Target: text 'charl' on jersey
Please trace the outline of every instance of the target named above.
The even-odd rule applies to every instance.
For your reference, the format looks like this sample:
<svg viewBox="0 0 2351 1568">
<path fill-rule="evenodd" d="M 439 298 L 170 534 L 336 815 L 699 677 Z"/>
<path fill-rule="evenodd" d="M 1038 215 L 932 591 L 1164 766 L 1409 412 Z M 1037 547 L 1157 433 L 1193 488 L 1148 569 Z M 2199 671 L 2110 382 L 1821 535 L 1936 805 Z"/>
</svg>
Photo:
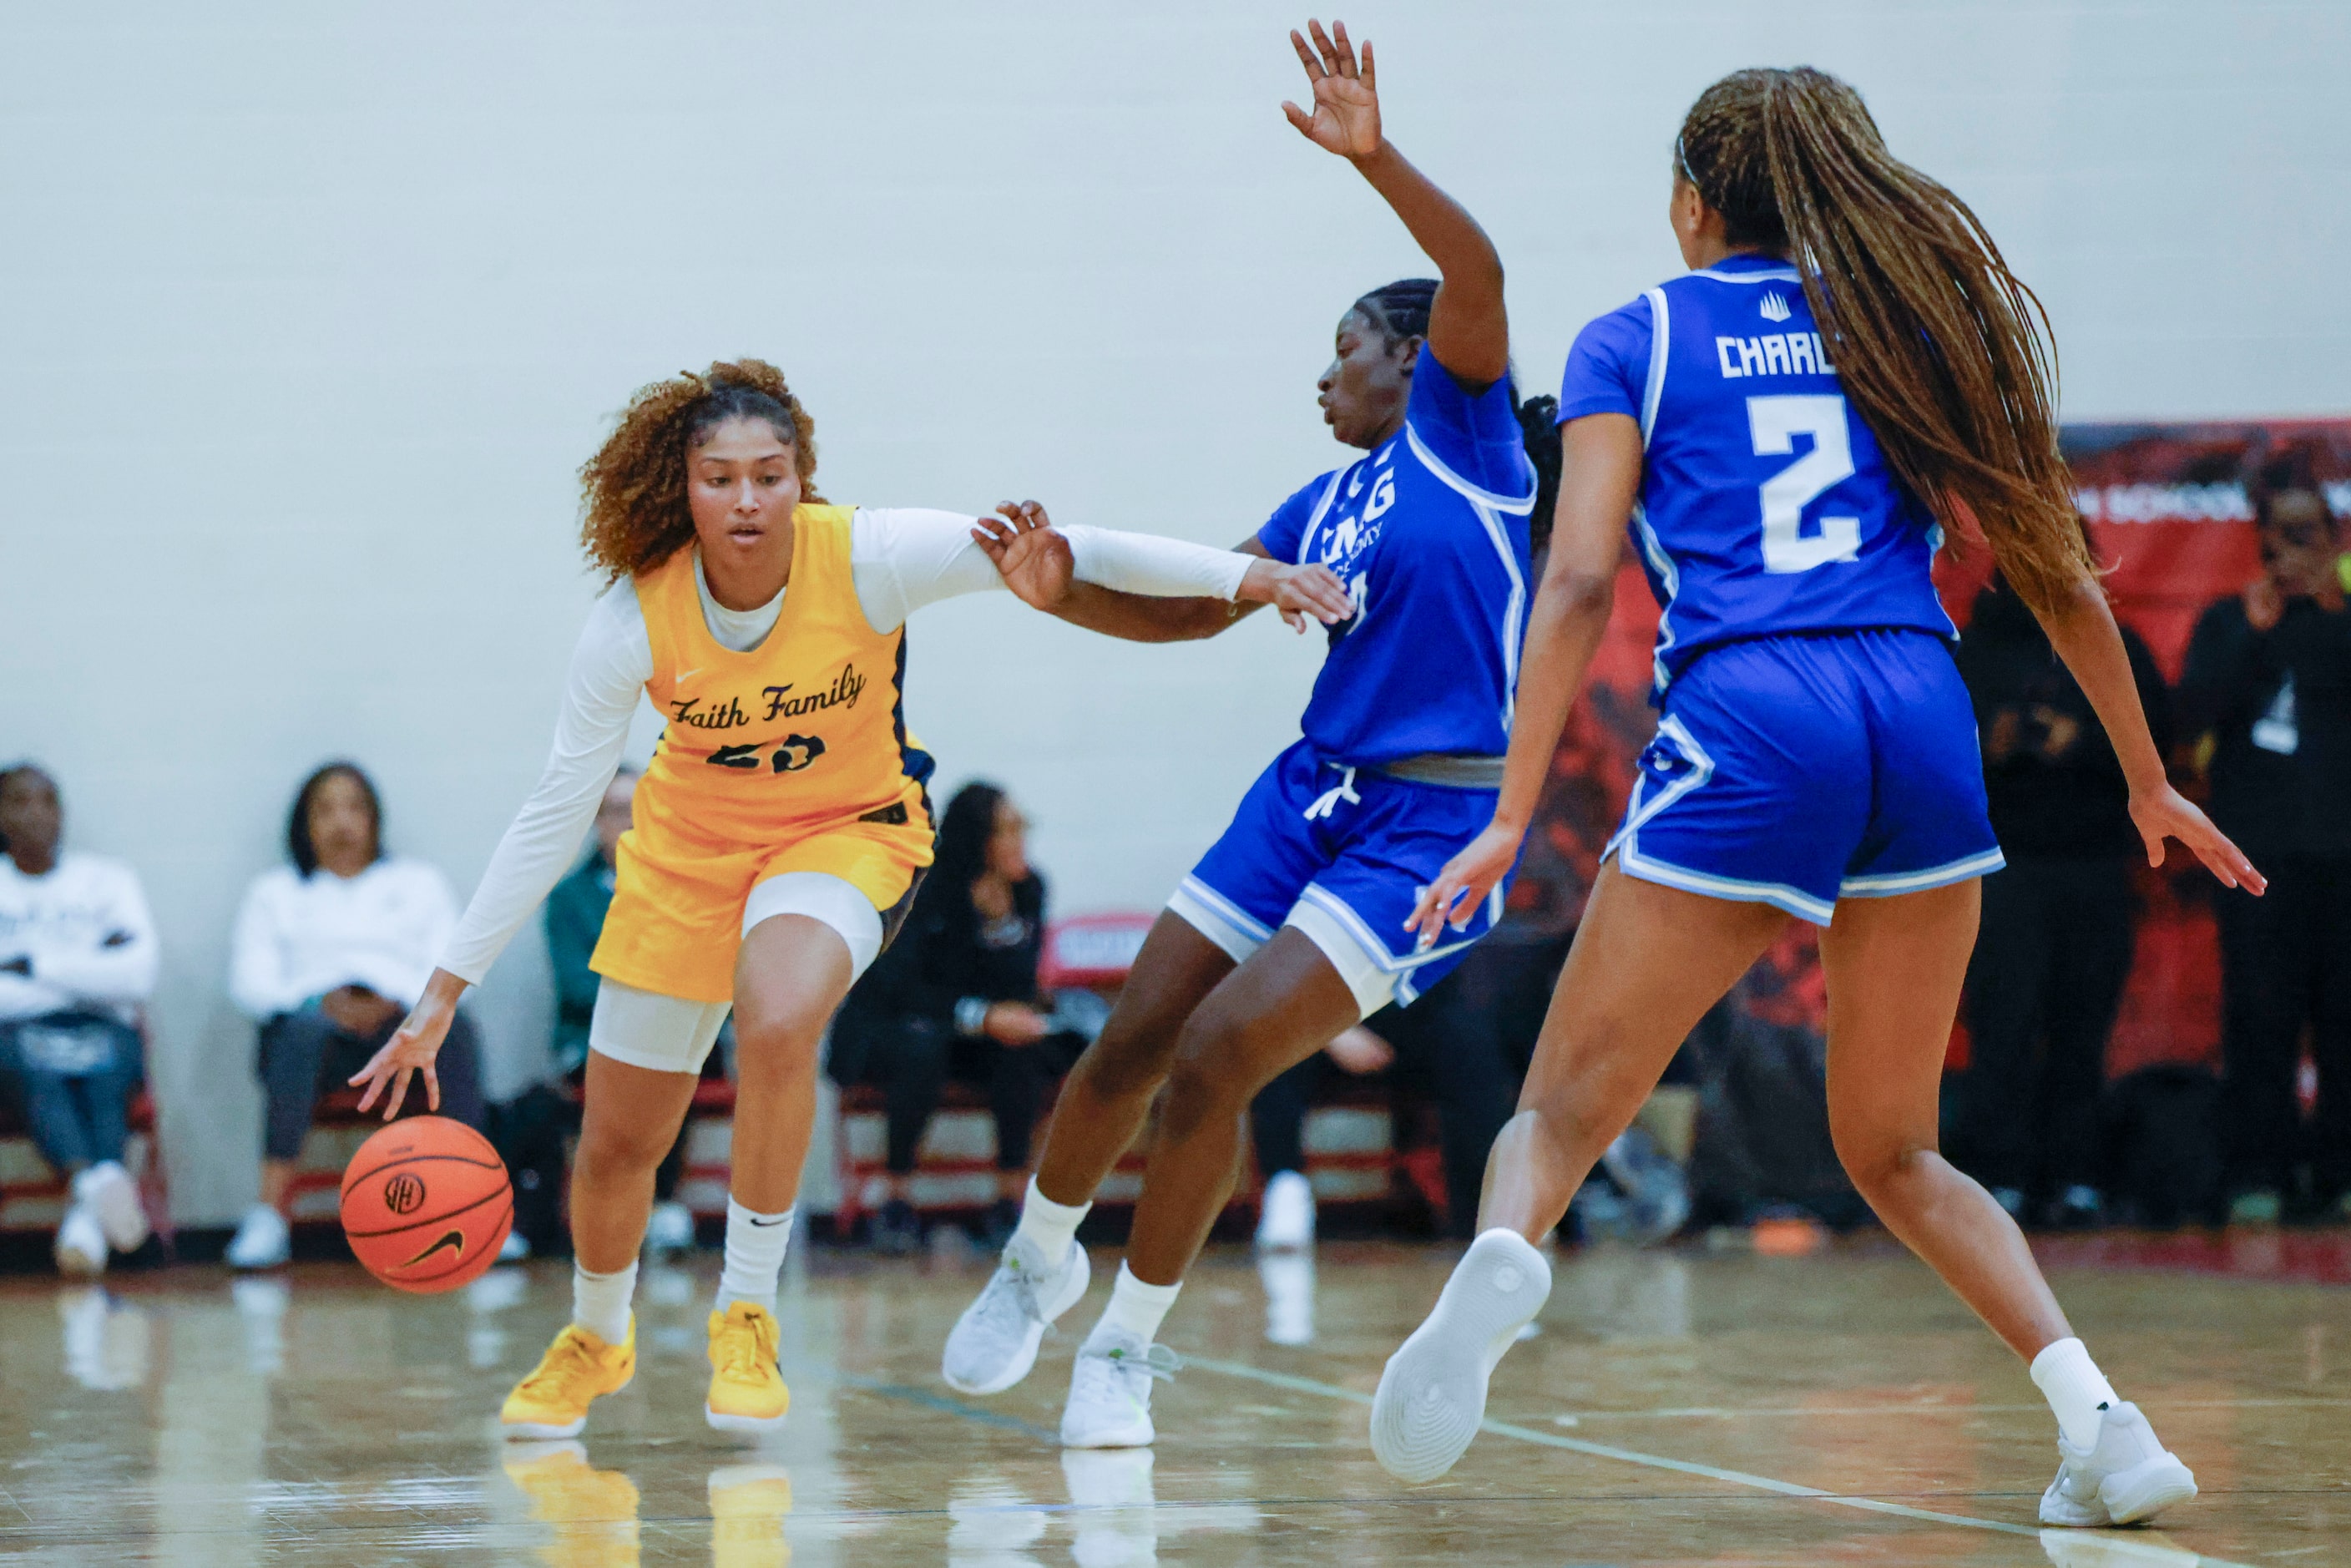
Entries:
<svg viewBox="0 0 2351 1568">
<path fill-rule="evenodd" d="M 1412 380 L 1404 430 L 1351 465 L 1301 486 L 1259 529 L 1259 542 L 1275 560 L 1324 564 L 1347 586 L 1357 613 L 1331 630 L 1331 646 L 1301 723 L 1303 736 L 1325 759 L 1366 767 L 1429 754 L 1500 756 L 1507 746 L 1530 585 L 1529 529 L 1535 483 L 1507 380 L 1472 392 L 1424 348 Z"/>
<path fill-rule="evenodd" d="M 1635 543 L 1663 612 L 1656 653 L 1656 695 L 1704 649 L 1733 639 L 1869 628 L 1916 628 L 1950 638 L 1958 633 L 1934 591 L 1930 568 L 1942 537 L 1930 514 L 1892 474 L 1873 434 L 1845 396 L 1794 269 L 1777 258 L 1734 255 L 1710 267 L 1672 279 L 1583 328 L 1571 353 L 1562 385 L 1560 421 L 1616 412 L 1638 420 L 1645 445 L 1643 479 L 1631 520 Z"/>
</svg>

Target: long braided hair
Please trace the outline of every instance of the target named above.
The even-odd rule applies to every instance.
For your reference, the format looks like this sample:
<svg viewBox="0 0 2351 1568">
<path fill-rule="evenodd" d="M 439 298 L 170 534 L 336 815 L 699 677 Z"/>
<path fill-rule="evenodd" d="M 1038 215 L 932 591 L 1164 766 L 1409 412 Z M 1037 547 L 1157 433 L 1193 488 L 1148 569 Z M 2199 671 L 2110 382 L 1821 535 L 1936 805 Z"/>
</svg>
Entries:
<svg viewBox="0 0 2351 1568">
<path fill-rule="evenodd" d="M 1740 70 L 1708 87 L 1687 114 L 1677 146 L 1677 172 L 1724 221 L 1729 243 L 1782 253 L 1792 262 L 1843 382 L 1899 478 L 1960 538 L 1980 528 L 2005 577 L 2035 610 L 2053 609 L 2097 570 L 2076 518 L 2070 476 L 2057 448 L 2055 360 L 2045 309 L 2011 269 L 1974 212 L 1950 190 L 1890 154 L 1859 93 L 1838 78 L 1813 68 Z"/>
<path fill-rule="evenodd" d="M 1512 386 L 1512 402 L 1521 427 L 1522 441 L 1537 477 L 1537 490 L 1530 521 L 1531 549 L 1539 552 L 1548 544 L 1561 478 L 1562 443 L 1556 421 L 1557 399 L 1545 395 L 1520 402 Z M 1437 279 L 1409 278 L 1388 284 L 1358 298 L 1353 307 L 1381 330 L 1391 346 L 1413 337 L 1426 339 L 1429 316 L 1439 285 Z"/>
<path fill-rule="evenodd" d="M 817 458 L 812 421 L 778 368 L 758 359 L 746 358 L 648 384 L 635 392 L 611 435 L 580 472 L 584 501 L 580 541 L 591 562 L 614 578 L 650 570 L 693 540 L 694 528 L 686 491 L 686 455 L 729 419 L 764 420 L 792 450 L 804 503 L 820 503 L 814 484 Z"/>
</svg>

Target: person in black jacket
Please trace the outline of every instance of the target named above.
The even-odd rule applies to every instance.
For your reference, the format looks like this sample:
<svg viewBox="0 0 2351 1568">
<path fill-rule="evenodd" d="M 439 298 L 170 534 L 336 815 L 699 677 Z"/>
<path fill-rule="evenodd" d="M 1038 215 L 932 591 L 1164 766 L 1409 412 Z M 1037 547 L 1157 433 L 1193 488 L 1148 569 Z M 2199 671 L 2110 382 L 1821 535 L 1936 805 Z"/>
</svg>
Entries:
<svg viewBox="0 0 2351 1568">
<path fill-rule="evenodd" d="M 974 781 L 956 792 L 942 817 L 935 861 L 899 936 L 852 990 L 834 1024 L 827 1069 L 838 1084 L 874 1083 L 885 1089 L 888 1191 L 875 1221 L 873 1242 L 883 1251 L 914 1251 L 922 1232 L 906 1191 L 924 1134 L 950 1079 L 985 1084 L 996 1125 L 998 1194 L 983 1239 L 999 1248 L 1017 1222 L 1029 1163 L 1031 1134 L 1043 1088 L 1089 1041 L 1083 1030 L 1062 1027 L 1037 985 L 1045 925 L 1046 884 L 1025 858 L 1026 820 L 999 787 Z"/>
<path fill-rule="evenodd" d="M 2223 1125 L 2229 1150 L 2233 1218 L 2259 1222 L 2335 1206 L 2351 1187 L 2351 622 L 2338 566 L 2345 530 L 2304 459 L 2293 455 L 2266 467 L 2254 491 L 2264 573 L 2241 594 L 2212 604 L 2199 622 L 2189 649 L 2179 697 L 2189 734 L 2210 737 L 2210 815 L 2272 878 L 2264 898 L 2229 889 L 2218 894 L 2224 967 Z M 2310 1029 L 2320 1084 L 2316 1117 L 2304 1134 L 2294 1093 L 2304 1029 Z"/>
<path fill-rule="evenodd" d="M 1953 1142 L 1970 1170 L 2011 1214 L 2066 1227 L 2095 1223 L 2104 1207 L 2095 1175 L 2097 1102 L 2104 1084 L 2104 1055 L 2133 957 L 2132 869 L 2145 852 L 2128 813 L 2128 789 L 2118 760 L 2085 695 L 2021 598 L 1997 579 L 1980 594 L 1956 658 L 1976 711 L 1992 824 L 2008 863 L 1983 880 L 1981 917 L 1966 987 L 1972 1057 L 1959 1096 Z M 2171 743 L 2168 692 L 2148 648 L 2127 626 L 2121 636 L 2157 748 L 2168 752 Z"/>
</svg>

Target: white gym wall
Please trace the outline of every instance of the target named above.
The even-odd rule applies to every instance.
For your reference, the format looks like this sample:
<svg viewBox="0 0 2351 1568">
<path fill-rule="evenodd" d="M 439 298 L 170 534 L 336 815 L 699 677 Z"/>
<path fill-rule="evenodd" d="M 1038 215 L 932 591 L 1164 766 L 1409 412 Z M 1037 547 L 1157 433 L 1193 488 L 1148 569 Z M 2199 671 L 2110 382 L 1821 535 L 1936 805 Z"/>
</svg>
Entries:
<svg viewBox="0 0 2351 1568">
<path fill-rule="evenodd" d="M 246 880 L 276 857 L 290 790 L 321 758 L 357 758 L 384 787 L 392 849 L 437 862 L 465 893 L 537 773 L 569 645 L 596 585 L 578 562 L 573 473 L 634 386 L 711 358 L 751 351 L 784 365 L 818 422 L 823 491 L 836 500 L 968 508 L 1034 495 L 1065 519 L 1237 542 L 1289 491 L 1336 460 L 1312 401 L 1335 318 L 1358 292 L 1425 266 L 1374 194 L 1283 124 L 1276 105 L 1302 88 L 1282 33 L 1304 12 L 1237 0 L 1145 11 L 1102 5 L 220 5 L 14 8 L 0 43 L 0 758 L 37 758 L 61 780 L 72 845 L 128 859 L 146 880 L 166 947 L 153 1069 L 182 1222 L 222 1223 L 251 1198 L 257 1121 L 249 1030 L 222 995 L 227 926 Z M 1970 198 L 2056 319 L 2071 419 L 2343 413 L 2346 329 L 2335 275 L 2351 236 L 2339 63 L 2351 54 L 2351 7 L 2283 5 L 1368 4 L 1347 18 L 1378 43 L 1391 135 L 1485 221 L 1506 258 L 1523 383 L 1548 388 L 1577 327 L 1678 266 L 1663 218 L 1672 134 L 1694 94 L 1736 66 L 1814 62 L 1860 85 L 1896 149 Z M 1091 638 L 997 599 L 933 608 L 912 625 L 909 715 L 953 786 L 977 774 L 1008 783 L 1036 817 L 1035 852 L 1062 911 L 1154 907 L 1294 724 L 1319 655 L 1267 617 L 1206 645 L 1144 649 Z M 533 930 L 479 998 L 496 1093 L 519 1088 L 544 1062 L 544 957 Z"/>
</svg>

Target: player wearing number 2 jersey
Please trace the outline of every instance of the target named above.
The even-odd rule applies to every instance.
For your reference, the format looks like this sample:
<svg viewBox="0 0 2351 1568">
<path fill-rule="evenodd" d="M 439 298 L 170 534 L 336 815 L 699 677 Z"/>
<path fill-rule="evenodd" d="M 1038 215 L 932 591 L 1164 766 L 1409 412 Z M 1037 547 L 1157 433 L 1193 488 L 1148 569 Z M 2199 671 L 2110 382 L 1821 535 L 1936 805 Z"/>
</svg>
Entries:
<svg viewBox="0 0 2351 1568">
<path fill-rule="evenodd" d="M 1410 920 L 1426 944 L 1478 904 L 1511 865 L 1567 711 L 1608 616 L 1623 530 L 1628 526 L 1662 609 L 1655 672 L 1660 717 L 1545 1022 L 1519 1112 L 1494 1144 L 1477 1237 L 1426 1321 L 1387 1363 L 1372 1407 L 1373 1447 L 1392 1473 L 1428 1480 L 1450 1469 L 1479 1428 L 1489 1373 L 1549 1292 L 1550 1266 L 1536 1247 L 1686 1035 L 1794 916 L 1817 923 L 1829 994 L 1828 1100 L 1837 1152 L 1876 1213 L 2027 1361 L 2060 1424 L 2061 1469 L 2040 1505 L 2049 1525 L 2128 1524 L 2195 1495 L 2193 1476 L 2113 1390 L 2071 1331 L 2007 1213 L 1936 1153 L 1937 1084 L 1978 919 L 1980 876 L 1999 866 L 1969 705 L 1928 570 L 1943 519 L 1977 527 L 2085 689 L 2122 759 L 2151 862 L 2178 836 L 2231 884 L 2262 885 L 2242 855 L 2167 783 L 2056 454 L 2052 374 L 2039 308 L 1959 197 L 1890 155 L 1857 94 L 1833 77 L 1800 69 L 1740 71 L 1707 89 L 1681 128 L 1669 213 L 1689 273 L 1592 324 L 1578 339 L 1562 383 L 1564 474 L 1545 580 L 1531 615 L 1518 708 L 1493 824 L 1437 875 Z"/>
</svg>

